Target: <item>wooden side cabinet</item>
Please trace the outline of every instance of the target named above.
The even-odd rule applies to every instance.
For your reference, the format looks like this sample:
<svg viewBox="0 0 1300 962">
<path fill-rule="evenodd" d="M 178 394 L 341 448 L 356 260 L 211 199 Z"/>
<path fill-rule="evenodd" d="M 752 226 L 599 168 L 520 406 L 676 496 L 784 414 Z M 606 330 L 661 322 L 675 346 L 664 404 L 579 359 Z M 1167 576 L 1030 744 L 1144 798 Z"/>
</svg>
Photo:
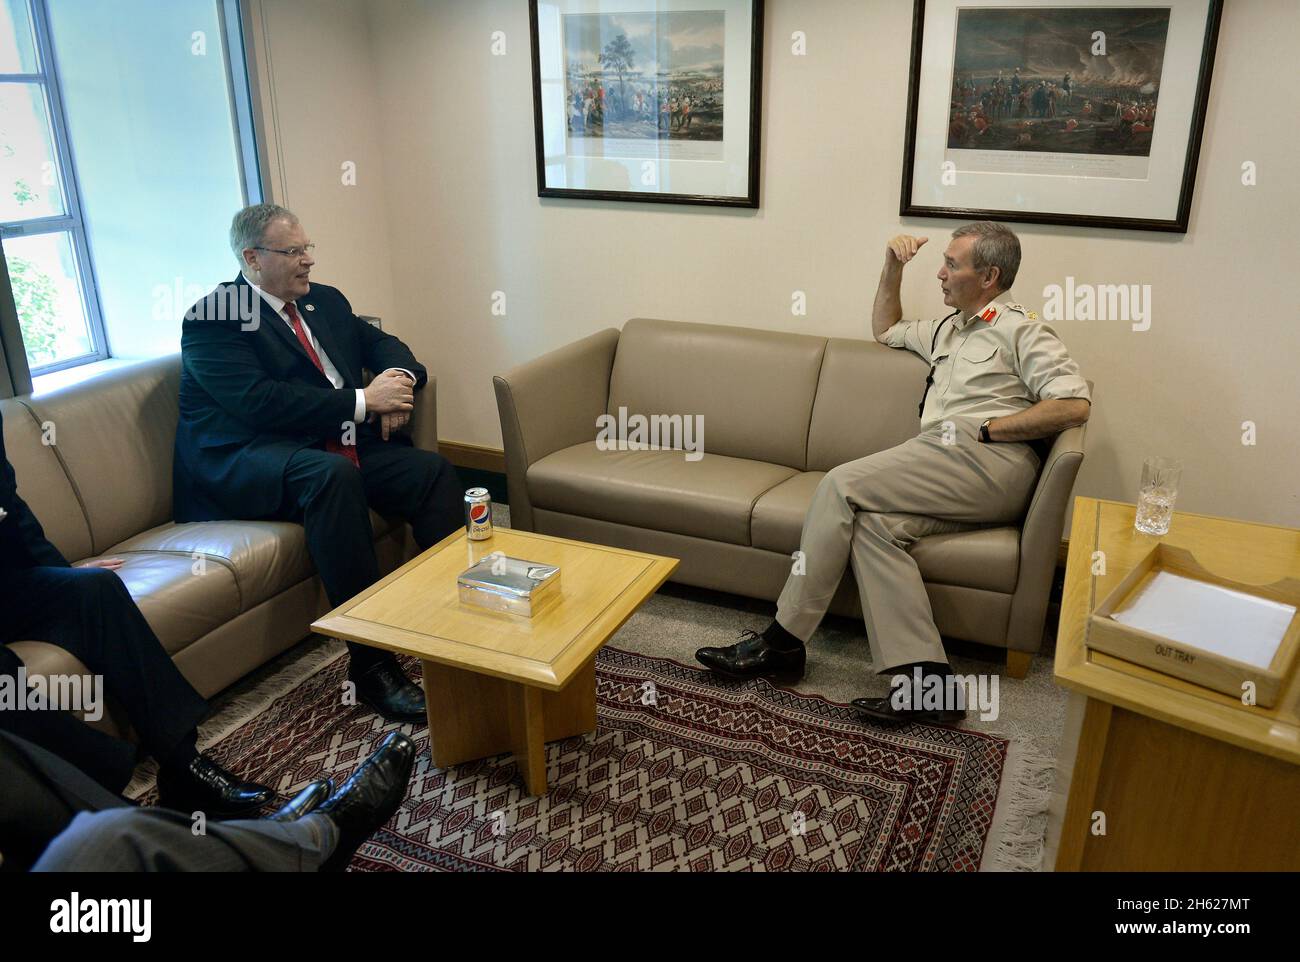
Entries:
<svg viewBox="0 0 1300 962">
<path fill-rule="evenodd" d="M 1074 510 L 1055 662 L 1055 679 L 1072 692 L 1072 725 L 1061 757 L 1073 756 L 1066 797 L 1055 866 L 1058 871 L 1227 870 L 1300 870 L 1300 672 L 1292 673 L 1275 708 L 1263 709 L 1085 647 L 1087 616 L 1157 540 L 1187 548 L 1209 569 L 1234 580 L 1259 584 L 1300 576 L 1300 530 L 1176 512 L 1169 533 L 1159 539 L 1134 530 L 1134 505 L 1077 497 Z"/>
</svg>

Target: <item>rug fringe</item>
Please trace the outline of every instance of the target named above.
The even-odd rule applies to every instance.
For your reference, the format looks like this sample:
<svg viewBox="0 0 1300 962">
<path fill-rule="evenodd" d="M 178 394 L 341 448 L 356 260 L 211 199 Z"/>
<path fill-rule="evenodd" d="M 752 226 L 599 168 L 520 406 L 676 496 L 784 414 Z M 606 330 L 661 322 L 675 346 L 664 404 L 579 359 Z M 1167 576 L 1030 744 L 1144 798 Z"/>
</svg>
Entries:
<svg viewBox="0 0 1300 962">
<path fill-rule="evenodd" d="M 199 747 L 206 749 L 235 731 L 267 709 L 272 703 L 335 661 L 346 652 L 346 644 L 336 639 L 317 636 L 309 640 L 315 645 L 278 670 L 255 683 L 249 690 L 222 703 L 215 717 L 199 728 Z"/>
<path fill-rule="evenodd" d="M 998 799 L 980 867 L 980 871 L 1041 871 L 1044 854 L 1047 814 L 1055 778 L 1055 761 L 1051 757 L 1032 753 L 1016 738 L 1009 742 L 1003 778 L 1004 787 Z"/>
</svg>

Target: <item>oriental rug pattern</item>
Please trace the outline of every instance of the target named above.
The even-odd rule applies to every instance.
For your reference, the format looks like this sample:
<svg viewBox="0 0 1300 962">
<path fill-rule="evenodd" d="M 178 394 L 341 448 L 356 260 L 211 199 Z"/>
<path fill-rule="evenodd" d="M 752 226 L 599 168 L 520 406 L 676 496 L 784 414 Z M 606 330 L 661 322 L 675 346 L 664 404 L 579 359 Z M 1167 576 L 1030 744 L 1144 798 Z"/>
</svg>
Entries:
<svg viewBox="0 0 1300 962">
<path fill-rule="evenodd" d="M 774 687 L 763 680 L 722 684 L 700 670 L 606 647 L 597 661 L 598 728 L 594 733 L 547 745 L 549 794 L 541 798 L 526 796 L 510 755 L 439 769 L 428 761 L 426 726 L 401 726 L 421 749 L 407 797 L 395 817 L 358 852 L 350 867 L 353 871 L 647 871 L 977 871 L 987 842 L 1009 748 L 1007 740 L 956 728 L 914 725 L 892 730 L 865 726 L 849 707 Z M 360 707 L 343 704 L 346 659 L 335 659 L 210 749 L 222 763 L 287 795 L 323 774 L 342 782 L 394 725 Z M 407 659 L 407 670 L 418 679 L 418 665 Z"/>
</svg>

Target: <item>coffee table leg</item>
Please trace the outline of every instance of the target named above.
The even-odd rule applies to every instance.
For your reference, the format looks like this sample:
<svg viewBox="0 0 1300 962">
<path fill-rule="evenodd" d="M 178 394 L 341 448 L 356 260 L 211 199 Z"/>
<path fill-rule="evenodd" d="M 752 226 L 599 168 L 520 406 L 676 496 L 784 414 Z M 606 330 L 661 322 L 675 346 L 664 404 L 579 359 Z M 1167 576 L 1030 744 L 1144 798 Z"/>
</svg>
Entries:
<svg viewBox="0 0 1300 962">
<path fill-rule="evenodd" d="M 512 727 L 510 721 L 510 706 L 515 685 L 496 678 L 427 661 L 423 665 L 423 684 L 426 697 L 431 761 L 440 768 L 513 750 Z"/>
<path fill-rule="evenodd" d="M 543 710 L 545 721 L 545 737 L 548 742 L 594 731 L 597 725 L 595 663 L 594 658 L 577 671 L 566 686 L 558 692 L 545 692 L 543 696 Z"/>
<path fill-rule="evenodd" d="M 545 719 L 543 709 L 544 692 L 540 689 L 522 685 L 514 685 L 511 702 L 511 727 L 515 753 L 526 788 L 531 795 L 544 795 L 547 791 L 547 781 L 545 743 Z"/>
<path fill-rule="evenodd" d="M 428 661 L 423 663 L 423 682 L 427 704 L 431 761 L 440 768 L 509 751 L 514 753 L 525 785 L 530 794 L 541 795 L 547 792 L 545 743 L 589 732 L 596 729 L 595 658 L 579 669 L 564 689 L 554 692 Z"/>
<path fill-rule="evenodd" d="M 436 730 L 435 700 L 437 683 L 432 676 L 440 667 L 433 662 L 423 661 L 421 674 L 422 680 L 422 686 L 426 701 L 426 718 L 430 736 L 430 751 L 431 757 L 435 755 L 434 740 L 433 736 Z"/>
</svg>

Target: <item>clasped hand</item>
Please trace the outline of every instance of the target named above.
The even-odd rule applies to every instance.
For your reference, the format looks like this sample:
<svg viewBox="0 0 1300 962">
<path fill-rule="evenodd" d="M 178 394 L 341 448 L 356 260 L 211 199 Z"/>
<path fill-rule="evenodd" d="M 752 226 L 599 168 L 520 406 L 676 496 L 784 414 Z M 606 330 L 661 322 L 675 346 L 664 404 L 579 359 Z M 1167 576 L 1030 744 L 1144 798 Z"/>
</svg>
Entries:
<svg viewBox="0 0 1300 962">
<path fill-rule="evenodd" d="M 378 374 L 364 390 L 367 411 L 371 417 L 378 416 L 382 437 L 386 442 L 392 432 L 399 431 L 409 423 L 413 409 L 414 393 L 414 383 L 403 371 L 389 370 Z"/>
</svg>

